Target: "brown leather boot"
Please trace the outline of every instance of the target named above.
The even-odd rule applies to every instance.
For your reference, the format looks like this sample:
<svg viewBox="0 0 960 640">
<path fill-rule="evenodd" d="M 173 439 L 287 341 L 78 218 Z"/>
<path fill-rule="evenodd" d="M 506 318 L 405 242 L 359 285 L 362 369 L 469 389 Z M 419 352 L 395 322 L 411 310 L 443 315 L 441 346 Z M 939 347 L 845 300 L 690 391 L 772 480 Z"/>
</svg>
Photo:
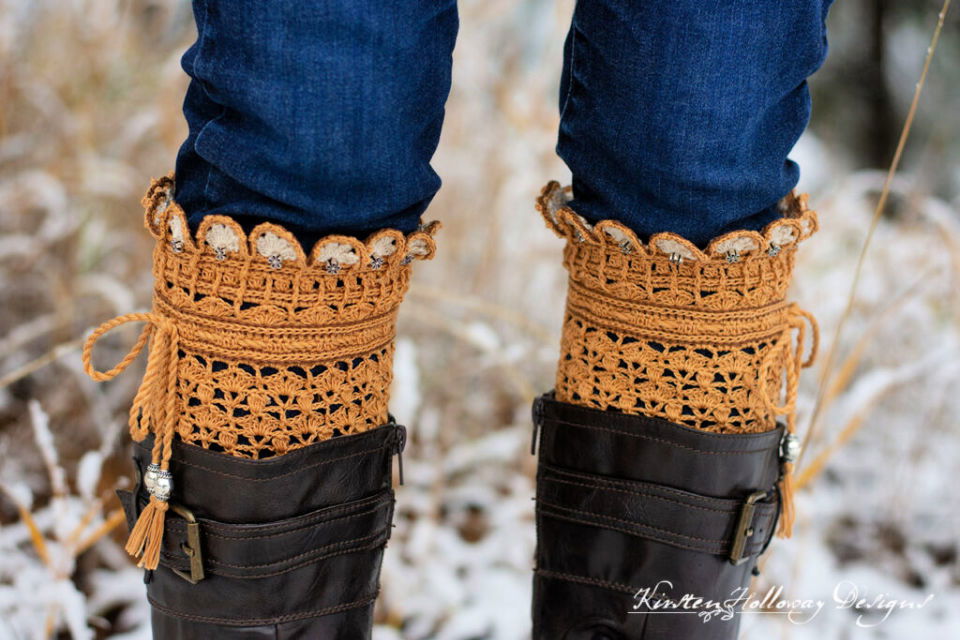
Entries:
<svg viewBox="0 0 960 640">
<path fill-rule="evenodd" d="M 153 638 L 178 640 L 308 638 L 350 640 L 370 638 L 382 556 L 391 531 L 394 496 L 391 486 L 391 460 L 403 450 L 405 430 L 401 425 L 389 424 L 351 436 L 324 440 L 281 456 L 256 461 L 215 453 L 197 446 L 175 442 L 171 458 L 174 486 L 189 487 L 189 491 L 171 499 L 157 569 L 146 572 L 147 594 L 151 605 Z M 151 497 L 141 481 L 134 492 L 118 492 L 131 527 Z M 152 437 L 135 445 L 135 461 L 139 479 L 144 477 L 150 461 Z"/>
<path fill-rule="evenodd" d="M 386 229 L 363 241 L 347 236 L 322 237 L 308 255 L 293 235 L 277 225 L 262 224 L 247 232 L 228 216 L 208 216 L 192 234 L 182 210 L 172 198 L 173 179 L 156 180 L 144 199 L 147 227 L 155 238 L 153 310 L 110 320 L 92 334 L 83 352 L 88 374 L 101 381 L 119 374 L 149 342 L 148 368 L 129 415 L 141 482 L 136 492 L 121 494 L 132 529 L 127 549 L 147 571 L 155 638 L 369 638 L 383 547 L 389 535 L 393 501 L 389 460 L 403 447 L 403 431 L 387 414 L 397 310 L 408 286 L 412 260 L 433 257 L 435 224 L 407 235 Z M 131 352 L 110 372 L 95 371 L 90 362 L 93 343 L 112 328 L 133 320 L 147 325 Z"/>
<path fill-rule="evenodd" d="M 540 439 L 537 484 L 537 547 L 533 608 L 534 640 L 731 640 L 736 638 L 740 615 L 727 613 L 746 592 L 759 555 L 767 547 L 779 519 L 781 533 L 788 535 L 792 519 L 790 471 L 798 449 L 793 430 L 793 415 L 804 346 L 805 328 L 813 318 L 786 300 L 797 244 L 816 230 L 816 218 L 800 197 L 788 196 L 781 204 L 784 216 L 761 232 L 735 232 L 715 239 L 705 251 L 672 234 L 656 234 L 645 245 L 625 226 L 609 220 L 592 226 L 567 207 L 571 192 L 551 182 L 537 203 L 549 226 L 567 241 L 563 259 L 570 278 L 556 391 L 536 400 L 533 419 Z"/>
</svg>

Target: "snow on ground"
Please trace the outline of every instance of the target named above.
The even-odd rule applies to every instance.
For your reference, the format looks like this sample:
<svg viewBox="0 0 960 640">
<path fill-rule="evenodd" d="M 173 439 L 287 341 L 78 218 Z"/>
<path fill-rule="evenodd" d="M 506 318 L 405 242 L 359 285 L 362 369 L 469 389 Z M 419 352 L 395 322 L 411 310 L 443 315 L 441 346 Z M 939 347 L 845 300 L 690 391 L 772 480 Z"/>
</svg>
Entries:
<svg viewBox="0 0 960 640">
<path fill-rule="evenodd" d="M 123 426 L 137 377 L 135 371 L 105 385 L 93 385 L 81 372 L 77 338 L 103 319 L 149 304 L 149 245 L 136 205 L 147 176 L 165 173 L 184 132 L 178 109 L 185 82 L 176 60 L 189 39 L 189 17 L 181 0 L 153 0 L 148 11 L 123 11 L 111 0 L 68 3 L 1 1 L 0 46 L 18 71 L 5 89 L 11 108 L 0 138 L 0 300 L 0 380 L 0 640 L 53 637 L 137 640 L 149 637 L 141 577 L 120 547 L 112 489 L 127 482 L 129 463 Z M 552 384 L 565 286 L 558 243 L 532 210 L 532 199 L 546 180 L 567 175 L 552 151 L 557 122 L 555 95 L 563 36 L 571 1 L 464 0 L 451 99 L 436 167 L 445 184 L 427 215 L 444 221 L 437 260 L 419 265 L 401 314 L 392 412 L 411 429 L 394 533 L 384 564 L 376 640 L 522 640 L 527 637 L 533 548 L 533 460 L 529 453 L 529 401 Z M 842 375 L 801 466 L 825 462 L 799 496 L 800 517 L 794 539 L 774 542 L 755 587 L 761 593 L 782 584 L 784 599 L 824 601 L 823 611 L 803 625 L 769 613 L 746 613 L 744 639 L 838 640 L 954 637 L 960 629 L 960 499 L 954 485 L 960 467 L 960 357 L 960 240 L 958 203 L 928 197 L 922 173 L 908 171 L 896 181 L 889 214 L 878 228 L 836 362 Z M 807 135 L 794 151 L 823 228 L 802 250 L 795 295 L 823 325 L 822 365 L 839 320 L 882 175 L 850 171 L 844 151 Z M 803 376 L 800 427 L 809 425 L 820 369 Z M 879 613 L 864 606 L 876 598 L 921 603 L 930 593 L 935 597 L 922 608 Z M 855 585 L 868 600 L 856 609 L 833 604 L 834 592 Z M 104 363 L 121 358 L 133 336 L 120 334 L 99 351 Z"/>
</svg>

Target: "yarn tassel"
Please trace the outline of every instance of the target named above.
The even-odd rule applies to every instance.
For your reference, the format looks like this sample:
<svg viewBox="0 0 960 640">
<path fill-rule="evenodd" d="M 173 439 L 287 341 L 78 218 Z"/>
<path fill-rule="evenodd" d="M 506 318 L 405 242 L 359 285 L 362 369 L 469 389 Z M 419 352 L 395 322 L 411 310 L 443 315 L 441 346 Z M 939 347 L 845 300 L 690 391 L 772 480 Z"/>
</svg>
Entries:
<svg viewBox="0 0 960 640">
<path fill-rule="evenodd" d="M 783 463 L 783 475 L 779 482 L 779 487 L 781 503 L 781 514 L 777 531 L 777 535 L 782 538 L 788 538 L 792 536 L 795 517 L 793 463 Z"/>
<path fill-rule="evenodd" d="M 142 441 L 152 430 L 155 435 L 152 460 L 144 475 L 144 485 L 151 497 L 148 504 L 141 513 L 131 532 L 125 548 L 133 557 L 139 557 L 138 567 L 155 570 L 159 563 L 166 514 L 173 487 L 172 476 L 168 470 L 177 413 L 177 356 L 179 348 L 178 328 L 172 321 L 154 313 L 137 313 L 120 316 L 101 325 L 88 338 L 84 346 L 82 357 L 86 372 L 95 380 L 109 380 L 124 370 L 150 341 L 150 347 L 146 372 L 129 414 L 129 426 L 133 440 Z M 143 322 L 147 324 L 133 348 L 116 366 L 105 372 L 97 371 L 92 364 L 92 349 L 97 340 L 112 329 L 128 322 Z"/>
<path fill-rule="evenodd" d="M 778 537 L 785 538 L 791 537 L 796 516 L 795 505 L 793 470 L 800 450 L 795 437 L 796 427 L 796 408 L 798 393 L 800 371 L 812 364 L 819 346 L 819 329 L 814 317 L 793 303 L 788 310 L 790 317 L 788 324 L 778 342 L 780 349 L 771 349 L 761 365 L 760 374 L 761 385 L 771 378 L 771 372 L 778 368 L 784 372 L 786 377 L 786 397 L 783 405 L 777 405 L 775 401 L 767 395 L 763 396 L 766 406 L 772 414 L 786 416 L 787 437 L 797 449 L 785 452 L 781 444 L 781 477 L 778 484 L 781 504 L 781 512 L 777 532 Z M 811 327 L 812 342 L 809 356 L 805 360 L 803 356 L 807 324 Z M 792 335 L 795 330 L 797 334 L 795 348 L 791 348 Z"/>
<path fill-rule="evenodd" d="M 165 516 L 168 509 L 168 502 L 152 496 L 148 504 L 141 513 L 126 543 L 125 550 L 133 556 L 139 558 L 138 567 L 153 571 L 158 566 L 165 522 Z"/>
</svg>

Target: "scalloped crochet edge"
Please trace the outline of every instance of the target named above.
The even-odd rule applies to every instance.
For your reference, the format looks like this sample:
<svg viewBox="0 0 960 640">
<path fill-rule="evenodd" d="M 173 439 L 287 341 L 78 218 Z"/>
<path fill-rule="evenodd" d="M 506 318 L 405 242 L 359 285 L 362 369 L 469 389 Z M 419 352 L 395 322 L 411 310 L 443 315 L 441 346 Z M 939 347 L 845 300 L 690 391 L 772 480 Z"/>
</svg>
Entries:
<svg viewBox="0 0 960 640">
<path fill-rule="evenodd" d="M 437 253 L 434 236 L 441 226 L 437 221 L 422 225 L 415 231 L 405 234 L 395 229 L 383 229 L 372 234 L 364 240 L 344 235 L 330 235 L 320 238 L 308 253 L 291 232 L 276 223 L 260 223 L 248 235 L 233 218 L 223 215 L 210 215 L 203 218 L 195 233 L 191 234 L 184 211 L 173 198 L 174 174 L 154 179 L 142 201 L 145 212 L 145 226 L 157 241 L 168 242 L 174 253 L 209 255 L 219 260 L 248 259 L 258 260 L 276 269 L 292 266 L 303 269 L 320 268 L 333 275 L 355 269 L 378 270 L 384 268 L 405 266 L 414 260 L 429 260 Z"/>
<path fill-rule="evenodd" d="M 796 246 L 819 229 L 817 214 L 808 208 L 808 195 L 792 192 L 783 198 L 778 205 L 783 217 L 771 222 L 761 231 L 738 230 L 724 234 L 712 240 L 704 251 L 678 234 L 667 232 L 653 234 L 647 243 L 642 242 L 633 230 L 621 223 L 613 220 L 604 220 L 592 225 L 566 205 L 573 199 L 572 186 L 562 187 L 557 181 L 550 181 L 542 190 L 536 202 L 536 207 L 543 217 L 548 227 L 557 235 L 573 243 L 608 247 L 628 254 L 632 253 L 654 257 L 666 256 L 675 261 L 722 261 L 727 262 L 758 257 L 775 256 L 783 249 Z"/>
</svg>

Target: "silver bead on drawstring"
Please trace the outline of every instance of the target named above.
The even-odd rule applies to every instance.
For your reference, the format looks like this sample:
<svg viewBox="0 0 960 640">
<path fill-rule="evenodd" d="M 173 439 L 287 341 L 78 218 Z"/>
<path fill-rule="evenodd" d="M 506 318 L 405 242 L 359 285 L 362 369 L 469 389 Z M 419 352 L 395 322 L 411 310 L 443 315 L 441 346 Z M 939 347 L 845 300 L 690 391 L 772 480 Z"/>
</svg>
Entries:
<svg viewBox="0 0 960 640">
<path fill-rule="evenodd" d="M 174 253 L 182 253 L 184 250 L 184 244 L 182 240 L 175 239 L 171 241 L 171 247 Z"/>
<path fill-rule="evenodd" d="M 148 465 L 144 477 L 144 485 L 150 495 L 162 501 L 168 501 L 172 494 L 173 484 L 172 473 L 168 470 L 162 470 L 158 464 L 152 463 Z"/>
<path fill-rule="evenodd" d="M 739 262 L 741 257 L 739 252 L 735 250 L 731 250 L 726 253 L 726 261 L 729 263 L 734 263 Z"/>
<path fill-rule="evenodd" d="M 275 269 L 282 269 L 282 258 L 278 255 L 271 255 L 267 256 L 267 260 L 270 266 Z"/>
<path fill-rule="evenodd" d="M 371 256 L 370 263 L 370 269 L 377 270 L 383 267 L 384 263 L 384 259 L 379 256 Z"/>
<path fill-rule="evenodd" d="M 802 447 L 799 437 L 792 433 L 787 432 L 783 437 L 780 444 L 780 457 L 782 462 L 787 463 L 795 463 L 799 458 Z"/>
<path fill-rule="evenodd" d="M 331 258 L 327 261 L 325 269 L 327 273 L 335 275 L 339 273 L 341 269 L 340 264 L 336 260 Z"/>
<path fill-rule="evenodd" d="M 778 255 L 781 251 L 781 247 L 779 245 L 771 244 L 767 252 L 770 257 L 774 257 Z"/>
<path fill-rule="evenodd" d="M 215 256 L 218 261 L 223 261 L 226 257 L 226 250 L 222 247 L 216 247 L 214 250 Z"/>
<path fill-rule="evenodd" d="M 683 262 L 683 256 L 678 253 L 671 253 L 669 256 L 669 261 L 674 264 L 679 265 Z"/>
</svg>

